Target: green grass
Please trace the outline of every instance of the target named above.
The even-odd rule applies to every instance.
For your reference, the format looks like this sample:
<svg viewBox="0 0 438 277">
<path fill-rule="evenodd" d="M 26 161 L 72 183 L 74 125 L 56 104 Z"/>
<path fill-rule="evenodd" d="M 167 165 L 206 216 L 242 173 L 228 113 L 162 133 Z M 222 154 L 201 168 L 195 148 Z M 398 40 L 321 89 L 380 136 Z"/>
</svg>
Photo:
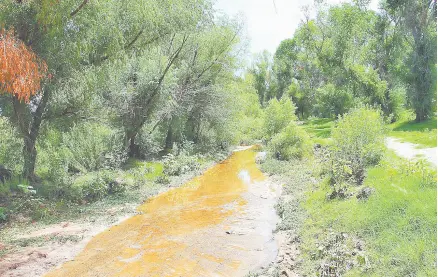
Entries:
<svg viewBox="0 0 438 277">
<path fill-rule="evenodd" d="M 379 166 L 368 169 L 367 176 L 363 185 L 375 189 L 370 198 L 364 201 L 360 201 L 355 197 L 342 200 L 326 200 L 326 195 L 331 191 L 328 182 L 322 182 L 316 190 L 309 192 L 304 206 L 309 216 L 302 229 L 303 267 L 306 272 L 315 272 L 323 259 L 317 256 L 319 244 L 330 237 L 330 233 L 338 234 L 346 232 L 349 238 L 354 238 L 346 241 L 346 249 L 353 240 L 359 240 L 364 242 L 364 256 L 369 262 L 360 266 L 353 267 L 345 276 L 436 276 L 436 226 L 437 222 L 436 171 L 430 168 L 426 164 L 407 162 L 389 151 Z M 360 256 L 349 256 L 354 260 Z"/>
<path fill-rule="evenodd" d="M 399 138 L 403 141 L 419 144 L 422 147 L 437 147 L 437 118 L 433 118 L 423 122 L 416 122 L 410 119 L 394 123 L 390 125 L 391 130 L 389 135 L 394 137 Z"/>
<path fill-rule="evenodd" d="M 331 131 L 335 121 L 334 119 L 325 118 L 319 119 L 321 118 L 317 118 L 315 119 L 311 119 L 305 122 L 302 126 L 305 129 L 312 139 L 314 143 L 318 143 L 322 145 L 326 145 L 330 142 Z"/>
</svg>

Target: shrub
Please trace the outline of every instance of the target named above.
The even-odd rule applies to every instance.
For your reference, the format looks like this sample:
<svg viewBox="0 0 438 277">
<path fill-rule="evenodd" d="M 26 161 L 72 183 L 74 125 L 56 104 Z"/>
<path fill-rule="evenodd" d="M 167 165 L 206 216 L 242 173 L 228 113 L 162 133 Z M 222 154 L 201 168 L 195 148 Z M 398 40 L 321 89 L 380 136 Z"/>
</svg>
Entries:
<svg viewBox="0 0 438 277">
<path fill-rule="evenodd" d="M 296 107 L 288 97 L 284 97 L 279 101 L 275 98 L 269 101 L 267 106 L 265 110 L 264 121 L 264 131 L 268 139 L 274 135 L 280 132 L 284 128 L 292 121 L 297 119 L 295 113 Z"/>
<path fill-rule="evenodd" d="M 183 151 L 179 155 L 169 154 L 164 157 L 164 166 L 163 173 L 167 175 L 174 176 L 178 176 L 187 172 L 201 169 L 200 168 L 200 164 L 196 155 L 190 155 Z"/>
<path fill-rule="evenodd" d="M 114 168 L 119 166 L 125 161 L 126 157 L 124 149 L 122 137 L 108 127 L 104 125 L 89 123 L 84 123 L 75 126 L 67 133 L 63 136 L 63 144 L 70 152 L 71 165 L 76 169 L 82 172 L 92 171 L 104 168 Z"/>
<path fill-rule="evenodd" d="M 15 128 L 12 126 L 7 118 L 0 116 L 0 165 L 4 165 L 8 169 L 12 170 L 16 173 L 21 171 L 22 166 L 23 162 L 22 155 L 23 143 L 21 139 L 17 139 L 19 135 Z"/>
<path fill-rule="evenodd" d="M 401 119 L 405 110 L 406 94 L 406 90 L 402 87 L 396 87 L 396 88 L 389 90 L 388 111 L 389 109 L 390 115 L 390 119 L 393 123 L 394 122 Z"/>
<path fill-rule="evenodd" d="M 331 118 L 335 117 L 346 112 L 351 108 L 353 103 L 353 99 L 352 94 L 347 91 L 337 88 L 332 84 L 328 84 L 318 90 L 316 100 L 317 102 L 315 106 L 315 113 L 322 117 Z"/>
<path fill-rule="evenodd" d="M 120 193 L 125 191 L 126 184 L 122 180 L 118 180 L 115 173 L 110 171 L 99 171 L 86 174 L 78 177 L 74 180 L 71 188 L 72 192 L 72 199 L 79 201 L 83 199 L 90 201 L 95 201 L 101 199 L 105 196 L 112 193 Z"/>
<path fill-rule="evenodd" d="M 41 147 L 37 158 L 37 168 L 36 166 L 37 174 L 43 179 L 43 184 L 40 189 L 40 192 L 45 196 L 49 198 L 58 198 L 69 197 L 70 193 L 70 187 L 72 182 L 72 178 L 69 172 L 70 164 L 70 152 L 66 147 L 48 144 Z"/>
<path fill-rule="evenodd" d="M 274 136 L 268 145 L 270 151 L 277 159 L 282 160 L 289 160 L 295 158 L 301 158 L 307 155 L 311 152 L 312 147 L 310 142 L 310 138 L 307 133 L 293 122 L 292 122 L 279 133 Z"/>
<path fill-rule="evenodd" d="M 384 152 L 384 135 L 385 131 L 384 122 L 379 111 L 366 107 L 361 107 L 353 110 L 347 114 L 341 116 L 332 132 L 333 143 L 331 147 L 332 173 L 333 182 L 338 184 L 351 179 L 353 181 L 360 184 L 364 178 L 365 168 L 371 165 L 376 165 L 380 160 Z"/>
</svg>

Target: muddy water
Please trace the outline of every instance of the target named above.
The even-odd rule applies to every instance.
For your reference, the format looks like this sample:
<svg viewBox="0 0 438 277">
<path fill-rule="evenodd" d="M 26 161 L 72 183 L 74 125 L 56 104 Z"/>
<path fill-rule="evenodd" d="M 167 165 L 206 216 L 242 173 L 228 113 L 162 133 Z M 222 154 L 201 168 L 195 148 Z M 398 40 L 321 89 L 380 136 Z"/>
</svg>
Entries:
<svg viewBox="0 0 438 277">
<path fill-rule="evenodd" d="M 255 152 L 251 149 L 233 153 L 229 159 L 209 169 L 205 173 L 182 186 L 159 195 L 139 207 L 140 214 L 132 217 L 94 237 L 80 254 L 72 261 L 66 263 L 61 267 L 47 274 L 46 277 L 66 276 L 242 276 L 249 270 L 266 263 L 276 255 L 276 248 L 272 238 L 272 230 L 275 225 L 275 213 L 272 207 L 274 203 L 274 190 L 264 180 L 264 176 L 257 168 L 255 162 Z"/>
</svg>

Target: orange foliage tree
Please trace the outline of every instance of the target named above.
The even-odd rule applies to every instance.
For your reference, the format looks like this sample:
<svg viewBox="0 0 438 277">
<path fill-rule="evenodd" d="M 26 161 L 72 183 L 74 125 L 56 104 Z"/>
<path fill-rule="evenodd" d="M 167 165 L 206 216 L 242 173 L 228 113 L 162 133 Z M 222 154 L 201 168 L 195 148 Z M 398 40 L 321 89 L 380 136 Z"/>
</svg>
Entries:
<svg viewBox="0 0 438 277">
<path fill-rule="evenodd" d="M 41 89 L 41 81 L 47 73 L 47 67 L 46 63 L 37 57 L 35 53 L 20 40 L 14 36 L 13 30 L 5 31 L 3 28 L 0 32 L 0 93 L 8 93 L 16 96 L 20 101 L 29 102 L 31 96 L 36 94 Z"/>
</svg>

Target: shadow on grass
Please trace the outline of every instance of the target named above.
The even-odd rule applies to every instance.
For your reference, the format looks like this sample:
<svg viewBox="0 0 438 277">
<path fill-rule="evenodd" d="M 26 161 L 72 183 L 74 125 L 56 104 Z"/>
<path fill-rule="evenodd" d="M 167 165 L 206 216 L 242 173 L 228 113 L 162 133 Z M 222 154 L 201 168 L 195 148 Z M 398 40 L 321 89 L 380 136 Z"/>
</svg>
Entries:
<svg viewBox="0 0 438 277">
<path fill-rule="evenodd" d="M 423 122 L 407 121 L 402 123 L 393 129 L 393 131 L 403 131 L 407 132 L 418 131 L 422 132 L 423 131 L 429 130 L 433 130 L 437 129 L 437 120 L 438 119 L 434 118 Z"/>
<path fill-rule="evenodd" d="M 316 137 L 321 138 L 329 138 L 331 135 L 331 130 L 334 124 L 335 119 L 325 118 L 319 118 L 317 119 L 309 120 L 303 124 L 304 129 L 310 134 Z"/>
</svg>

